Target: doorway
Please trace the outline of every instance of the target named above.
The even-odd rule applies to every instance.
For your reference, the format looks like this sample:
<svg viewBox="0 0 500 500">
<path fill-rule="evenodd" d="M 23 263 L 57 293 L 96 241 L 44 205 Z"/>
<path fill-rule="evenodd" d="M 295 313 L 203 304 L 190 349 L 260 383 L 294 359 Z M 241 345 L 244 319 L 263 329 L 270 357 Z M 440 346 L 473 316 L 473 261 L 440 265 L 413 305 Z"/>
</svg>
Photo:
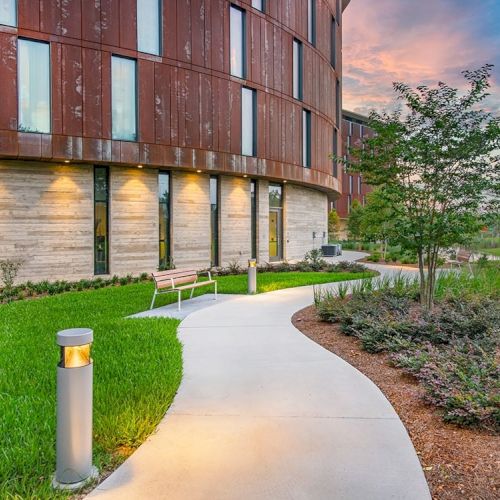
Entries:
<svg viewBox="0 0 500 500">
<path fill-rule="evenodd" d="M 269 255 L 270 261 L 278 261 L 282 260 L 283 256 L 282 247 L 282 211 L 279 209 L 270 209 L 269 216 Z"/>
</svg>

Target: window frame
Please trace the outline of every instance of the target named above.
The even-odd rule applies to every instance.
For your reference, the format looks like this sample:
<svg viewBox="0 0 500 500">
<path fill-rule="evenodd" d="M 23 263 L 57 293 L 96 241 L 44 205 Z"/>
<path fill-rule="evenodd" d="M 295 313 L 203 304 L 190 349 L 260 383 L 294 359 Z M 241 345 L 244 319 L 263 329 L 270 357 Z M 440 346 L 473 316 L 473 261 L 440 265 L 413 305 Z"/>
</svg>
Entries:
<svg viewBox="0 0 500 500">
<path fill-rule="evenodd" d="M 112 53 L 111 56 L 111 134 L 113 140 L 118 140 L 126 142 L 139 142 L 139 93 L 138 70 L 138 62 L 136 58 L 129 57 L 116 54 Z M 135 122 L 135 131 L 134 138 L 130 138 L 116 137 L 113 130 L 113 125 L 114 121 L 113 116 L 113 69 L 113 58 L 120 59 L 128 60 L 134 62 L 134 90 L 135 100 L 134 104 Z"/>
<path fill-rule="evenodd" d="M 111 274 L 109 271 L 110 237 L 110 171 L 109 166 L 105 165 L 94 165 L 93 174 L 93 221 L 94 225 L 93 238 L 94 242 L 93 247 L 94 275 L 98 276 Z M 98 272 L 97 265 L 98 267 L 97 254 L 96 250 L 97 248 L 97 228 L 95 223 L 96 221 L 96 209 L 98 203 L 105 203 L 106 217 L 105 252 L 104 271 Z M 106 193 L 105 200 L 96 200 L 96 172 L 100 169 L 105 170 L 106 188 Z"/>
<path fill-rule="evenodd" d="M 312 46 L 316 46 L 316 0 L 307 0 L 307 40 Z"/>
<path fill-rule="evenodd" d="M 336 20 L 333 15 L 331 18 L 331 32 L 330 49 L 331 53 L 330 54 L 330 62 L 332 67 L 336 70 L 337 68 L 337 24 Z"/>
<path fill-rule="evenodd" d="M 241 154 L 244 156 L 254 157 L 257 156 L 257 90 L 246 86 L 242 86 L 241 89 Z M 243 96 L 245 92 L 250 92 L 252 101 L 251 105 L 252 107 L 252 120 L 250 125 L 252 134 L 252 155 L 244 152 L 243 144 L 244 132 L 243 100 Z"/>
<path fill-rule="evenodd" d="M 258 8 L 258 7 L 254 5 L 254 0 L 252 0 L 251 4 L 252 8 L 253 8 L 261 12 L 265 13 L 266 11 L 266 0 L 260 0 L 261 2 L 261 8 Z"/>
<path fill-rule="evenodd" d="M 171 238 L 172 216 L 172 175 L 170 170 L 159 170 L 158 175 L 158 201 L 159 221 L 159 225 L 158 229 L 159 233 L 159 267 L 164 267 L 165 269 L 171 265 L 172 254 L 171 249 Z M 165 246 L 165 255 L 163 261 L 161 255 L 161 245 L 162 241 L 161 236 L 160 206 L 165 204 L 167 216 L 166 218 L 165 239 L 163 242 Z M 168 202 L 161 202 L 160 181 L 162 175 L 164 176 L 168 176 L 167 184 L 168 188 Z"/>
<path fill-rule="evenodd" d="M 303 66 L 304 68 L 303 59 L 303 45 L 301 41 L 297 38 L 293 38 L 292 45 L 292 98 L 302 101 L 303 99 Z M 295 85 L 297 79 L 297 89 Z"/>
<path fill-rule="evenodd" d="M 255 179 L 250 179 L 250 195 L 251 199 L 250 203 L 251 211 L 251 259 L 257 259 L 258 249 L 258 223 L 257 225 L 258 217 L 258 195 L 259 197 L 258 181 Z"/>
<path fill-rule="evenodd" d="M 333 176 L 338 179 L 338 163 L 336 158 L 338 157 L 338 130 L 335 126 L 333 132 L 333 157 L 334 155 L 333 162 Z"/>
<path fill-rule="evenodd" d="M 312 120 L 311 111 L 303 107 L 302 112 L 302 166 L 305 168 L 311 168 L 312 156 L 311 158 L 312 146 L 311 142 L 312 138 Z"/>
<path fill-rule="evenodd" d="M 246 79 L 248 71 L 247 64 L 247 41 L 246 14 L 246 10 L 230 2 L 229 7 L 230 11 L 229 20 L 230 24 L 229 33 L 229 46 L 230 68 L 229 72 L 231 76 L 242 79 Z M 232 47 L 231 26 L 231 14 L 232 10 L 238 11 L 241 15 L 241 40 L 242 74 L 240 75 L 233 73 L 233 70 L 231 58 Z"/>
<path fill-rule="evenodd" d="M 139 24 L 138 20 L 139 14 L 139 4 L 140 0 L 136 0 L 136 8 L 137 24 L 136 31 L 137 47 L 137 51 L 144 54 L 148 54 L 161 57 L 163 54 L 163 0 L 156 0 L 158 7 L 158 53 L 155 53 L 142 50 L 139 47 Z"/>
<path fill-rule="evenodd" d="M 0 26 L 7 26 L 15 28 L 19 27 L 18 26 L 18 0 L 12 0 L 13 2 L 13 6 L 14 12 L 13 10 L 14 23 L 12 24 L 4 23 L 0 21 Z"/>
<path fill-rule="evenodd" d="M 209 180 L 210 215 L 210 261 L 211 267 L 218 267 L 220 263 L 220 204 L 221 194 L 220 177 L 216 175 L 210 175 Z M 216 202 L 215 207 L 215 218 L 214 218 L 212 198 L 212 181 L 215 180 L 216 186 L 216 191 L 215 196 Z"/>
</svg>

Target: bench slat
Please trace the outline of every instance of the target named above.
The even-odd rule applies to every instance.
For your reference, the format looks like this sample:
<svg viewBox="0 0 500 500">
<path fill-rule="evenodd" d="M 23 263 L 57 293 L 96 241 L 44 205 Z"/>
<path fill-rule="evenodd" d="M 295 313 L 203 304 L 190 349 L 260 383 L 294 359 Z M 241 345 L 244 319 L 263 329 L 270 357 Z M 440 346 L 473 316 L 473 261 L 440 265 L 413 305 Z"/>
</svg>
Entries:
<svg viewBox="0 0 500 500">
<path fill-rule="evenodd" d="M 173 269 L 175 270 L 170 270 L 158 272 L 153 272 L 152 274 L 153 278 L 158 279 L 158 278 L 173 277 L 180 275 L 184 275 L 191 274 L 189 275 L 197 274 L 197 271 L 193 269 Z"/>
<path fill-rule="evenodd" d="M 216 282 L 213 280 L 208 280 L 210 281 L 205 281 L 201 282 L 193 283 L 192 284 L 179 287 L 176 287 L 177 290 L 185 290 L 189 289 L 196 288 L 207 285 L 213 284 Z"/>
</svg>

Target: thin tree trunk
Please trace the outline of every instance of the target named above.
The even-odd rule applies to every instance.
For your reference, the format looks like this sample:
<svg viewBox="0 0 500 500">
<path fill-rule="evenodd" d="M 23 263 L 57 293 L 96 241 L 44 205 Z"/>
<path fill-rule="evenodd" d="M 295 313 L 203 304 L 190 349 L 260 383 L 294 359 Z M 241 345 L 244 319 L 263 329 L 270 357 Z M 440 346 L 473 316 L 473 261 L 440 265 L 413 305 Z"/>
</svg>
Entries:
<svg viewBox="0 0 500 500">
<path fill-rule="evenodd" d="M 425 276 L 424 261 L 423 254 L 421 250 L 417 251 L 418 256 L 418 260 L 420 280 L 420 302 L 422 306 L 425 306 L 426 302 L 426 281 Z"/>
</svg>

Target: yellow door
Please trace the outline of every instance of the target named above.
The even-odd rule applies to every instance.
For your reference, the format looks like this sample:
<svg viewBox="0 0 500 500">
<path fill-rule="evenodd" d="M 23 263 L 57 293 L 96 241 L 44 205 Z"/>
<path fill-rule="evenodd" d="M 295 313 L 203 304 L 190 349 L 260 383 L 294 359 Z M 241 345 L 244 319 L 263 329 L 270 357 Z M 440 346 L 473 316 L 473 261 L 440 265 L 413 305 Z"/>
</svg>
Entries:
<svg viewBox="0 0 500 500">
<path fill-rule="evenodd" d="M 274 259 L 275 261 L 278 257 L 278 237 L 279 233 L 278 222 L 278 211 L 270 211 L 269 216 L 269 255 L 271 260 Z"/>
</svg>

